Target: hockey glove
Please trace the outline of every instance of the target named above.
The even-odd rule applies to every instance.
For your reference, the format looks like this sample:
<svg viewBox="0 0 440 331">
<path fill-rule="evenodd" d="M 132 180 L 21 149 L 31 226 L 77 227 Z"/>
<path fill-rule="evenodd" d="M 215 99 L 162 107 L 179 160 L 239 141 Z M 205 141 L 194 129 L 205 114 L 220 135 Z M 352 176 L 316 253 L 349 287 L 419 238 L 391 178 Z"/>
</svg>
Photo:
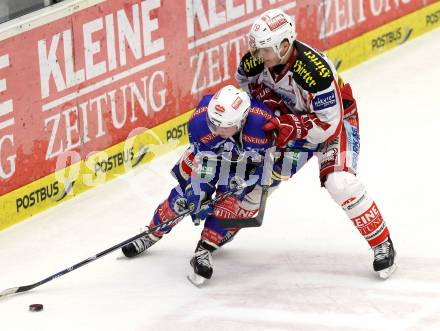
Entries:
<svg viewBox="0 0 440 331">
<path fill-rule="evenodd" d="M 250 84 L 250 91 L 251 95 L 266 105 L 270 109 L 274 112 L 278 110 L 282 113 L 289 113 L 289 110 L 280 96 L 275 93 L 268 87 L 262 84 Z"/>
<path fill-rule="evenodd" d="M 209 214 L 213 213 L 214 209 L 213 203 L 207 203 L 203 204 L 203 202 L 211 196 L 214 191 L 214 187 L 207 183 L 196 183 L 187 185 L 185 192 L 185 198 L 187 202 L 187 206 L 193 218 L 193 222 L 197 225 L 198 221 L 203 220 L 207 218 Z"/>
<path fill-rule="evenodd" d="M 347 83 L 340 89 L 343 103 L 344 111 L 344 118 L 347 118 L 354 115 L 357 115 L 357 110 L 356 101 L 353 96 L 352 90 L 350 84 Z"/>
<path fill-rule="evenodd" d="M 312 127 L 312 123 L 307 115 L 285 114 L 272 119 L 261 128 L 265 131 L 270 131 L 277 130 L 278 134 L 275 142 L 277 147 L 282 148 L 286 146 L 289 141 L 303 139 L 307 136 L 308 132 Z"/>
</svg>

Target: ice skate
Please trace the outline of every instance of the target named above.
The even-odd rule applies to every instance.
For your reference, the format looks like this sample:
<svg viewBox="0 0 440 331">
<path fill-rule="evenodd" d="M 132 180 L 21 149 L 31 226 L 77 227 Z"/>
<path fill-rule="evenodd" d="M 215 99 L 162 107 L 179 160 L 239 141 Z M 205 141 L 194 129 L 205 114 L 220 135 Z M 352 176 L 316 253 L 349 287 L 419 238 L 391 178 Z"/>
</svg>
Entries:
<svg viewBox="0 0 440 331">
<path fill-rule="evenodd" d="M 122 247 L 122 251 L 125 256 L 129 258 L 131 258 L 138 255 L 146 250 L 156 243 L 160 238 L 155 236 L 152 234 L 148 235 L 146 235 Z M 148 232 L 148 226 L 147 228 L 146 232 L 147 230 Z"/>
<path fill-rule="evenodd" d="M 190 265 L 191 265 L 193 269 L 191 273 L 187 276 L 188 280 L 196 286 L 200 286 L 204 284 L 206 280 L 210 279 L 213 273 L 211 252 L 215 249 L 208 244 L 200 240 L 193 256 L 190 261 Z"/>
<path fill-rule="evenodd" d="M 386 241 L 379 245 L 373 248 L 374 252 L 374 257 L 373 268 L 378 274 L 380 278 L 385 279 L 389 278 L 396 268 L 395 258 L 396 254 L 390 236 Z"/>
</svg>

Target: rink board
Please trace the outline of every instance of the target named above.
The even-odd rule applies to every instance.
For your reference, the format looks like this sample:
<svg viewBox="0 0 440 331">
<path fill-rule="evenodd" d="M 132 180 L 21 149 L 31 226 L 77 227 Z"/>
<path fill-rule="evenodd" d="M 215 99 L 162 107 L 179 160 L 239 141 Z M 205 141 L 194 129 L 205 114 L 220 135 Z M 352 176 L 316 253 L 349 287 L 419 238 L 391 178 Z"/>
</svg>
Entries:
<svg viewBox="0 0 440 331">
<path fill-rule="evenodd" d="M 405 43 L 410 40 L 433 29 L 440 27 L 440 3 L 436 3 L 398 19 L 372 31 L 366 33 L 362 36 L 349 41 L 341 45 L 325 51 L 337 66 L 339 70 L 345 70 L 361 63 L 372 57 L 376 56 Z"/>
<path fill-rule="evenodd" d="M 5 195 L 0 199 L 0 208 L 2 212 L 0 216 L 0 231 L 18 222 L 70 199 L 87 190 L 91 189 L 119 176 L 132 169 L 152 160 L 156 157 L 175 149 L 176 147 L 187 143 L 187 123 L 192 112 L 188 112 L 172 120 L 151 129 L 141 129 L 129 139 L 100 152 L 95 153 L 85 160 L 74 164 Z M 182 139 L 174 139 L 179 135 L 186 138 Z"/>
<path fill-rule="evenodd" d="M 233 83 L 232 70 L 236 63 L 221 63 L 227 67 L 219 65 L 218 70 L 223 70 L 223 77 L 214 84 L 189 95 L 174 95 L 168 106 L 174 111 L 159 112 L 130 127 L 124 128 L 116 138 L 112 136 L 111 142 L 103 140 L 93 144 L 92 148 L 76 151 L 68 151 L 53 159 L 49 167 L 43 162 L 34 164 L 32 171 L 49 170 L 49 174 L 43 176 L 36 174 L 36 180 L 8 191 L 0 197 L 0 231 L 18 222 L 69 199 L 82 192 L 95 187 L 176 147 L 187 143 L 187 132 L 186 125 L 191 113 L 185 111 L 193 108 L 200 95 L 210 92 L 227 83 Z M 343 43 L 326 51 L 341 70 L 345 70 L 387 50 L 394 48 L 423 33 L 440 26 L 440 2 L 435 3 L 415 12 L 368 31 L 373 26 L 378 24 L 377 20 L 373 23 L 360 20 L 363 25 L 354 32 L 350 32 L 352 37 L 361 31 L 365 32 L 349 41 L 344 41 L 338 33 L 331 34 L 335 27 L 329 23 L 327 36 L 323 29 L 323 25 L 317 24 L 321 29 L 320 33 L 326 36 L 328 45 Z M 211 46 L 214 41 L 210 35 L 202 35 L 187 44 L 189 52 L 186 56 L 197 62 L 202 53 L 190 53 Z M 307 37 L 302 39 L 319 48 L 324 49 L 323 41 L 315 35 L 308 35 L 303 31 Z M 206 81 L 212 78 L 213 70 L 209 71 L 203 75 L 200 68 L 193 68 L 189 65 L 186 72 L 193 71 Z M 25 23 L 14 33 L 7 35 L 8 31 L 0 31 L 1 38 L 13 38 L 27 30 Z M 65 20 L 64 15 L 87 8 L 87 6 L 75 8 L 67 6 L 56 19 Z M 305 9 L 304 5 L 293 6 L 288 2 L 279 1 L 280 5 L 300 13 Z M 176 84 L 185 84 L 189 90 L 192 83 L 178 76 Z M 144 133 L 138 134 L 138 127 L 153 123 L 162 123 L 149 128 L 143 129 Z M 244 38 L 241 25 L 232 34 L 237 38 Z M 160 53 L 156 59 L 168 59 L 169 53 Z M 101 1 L 86 1 L 88 6 L 94 6 Z M 384 12 L 388 19 L 393 18 L 391 11 L 387 12 L 385 7 Z M 319 19 L 319 9 L 314 14 L 315 24 Z M 81 116 L 81 107 L 77 108 L 75 115 Z M 81 106 L 81 99 L 75 99 L 76 104 Z M 163 67 L 158 70 L 164 73 L 168 67 Z M 154 69 L 148 75 L 153 75 L 158 71 Z M 138 83 L 144 77 L 137 75 Z M 124 136 L 134 136 L 126 141 Z M 31 178 L 23 175 L 20 180 Z M 87 134 L 82 133 L 82 137 L 87 139 Z M 66 118 L 72 113 L 64 113 Z M 299 25 L 297 30 L 305 29 Z M 111 147 L 102 147 L 110 143 Z M 137 106 L 137 114 L 141 113 Z M 7 151 L 7 145 L 2 151 Z M 40 156 L 35 153 L 35 159 Z M 161 60 L 158 65 L 165 62 Z M 29 169 L 22 166 L 21 169 Z"/>
</svg>

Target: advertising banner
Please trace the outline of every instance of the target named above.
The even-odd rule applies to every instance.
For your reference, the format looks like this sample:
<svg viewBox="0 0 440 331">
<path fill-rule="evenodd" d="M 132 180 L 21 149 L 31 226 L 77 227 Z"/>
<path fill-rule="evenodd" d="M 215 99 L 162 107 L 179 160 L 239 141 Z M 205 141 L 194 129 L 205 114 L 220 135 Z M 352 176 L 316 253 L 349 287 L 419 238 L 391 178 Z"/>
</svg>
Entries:
<svg viewBox="0 0 440 331">
<path fill-rule="evenodd" d="M 167 144 L 173 139 L 180 139 L 183 144 L 187 138 L 186 124 L 177 119 L 195 107 L 200 98 L 226 84 L 235 84 L 235 71 L 240 58 L 247 50 L 247 34 L 255 18 L 268 9 L 279 8 L 296 17 L 298 38 L 321 50 L 333 48 L 374 29 L 436 1 L 430 0 L 316 0 L 302 1 L 280 0 L 196 0 L 174 1 L 152 0 L 85 0 L 58 4 L 52 9 L 65 8 L 65 14 L 51 15 L 50 9 L 21 25 L 7 30 L 0 28 L 0 200 L 0 207 L 10 205 L 11 198 L 6 205 L 6 195 L 73 165 L 93 159 L 95 154 L 123 142 L 140 128 L 151 129 L 165 123 L 167 128 L 159 134 L 162 140 L 154 144 Z M 386 32 L 374 42 L 378 48 L 397 38 L 406 39 L 411 32 L 402 29 Z M 431 24 L 436 26 L 440 15 L 434 11 L 430 17 Z M 52 185 L 48 192 L 63 191 L 60 185 Z M 38 209 L 39 201 L 30 206 Z"/>
</svg>

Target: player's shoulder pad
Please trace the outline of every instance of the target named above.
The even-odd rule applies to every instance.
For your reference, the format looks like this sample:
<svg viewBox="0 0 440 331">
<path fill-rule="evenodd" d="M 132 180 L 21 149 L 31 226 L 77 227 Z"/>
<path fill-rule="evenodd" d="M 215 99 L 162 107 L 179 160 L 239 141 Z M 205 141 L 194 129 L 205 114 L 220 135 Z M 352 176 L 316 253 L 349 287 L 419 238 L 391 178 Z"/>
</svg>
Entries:
<svg viewBox="0 0 440 331">
<path fill-rule="evenodd" d="M 205 95 L 200 101 L 190 119 L 188 123 L 188 130 L 190 135 L 194 138 L 199 136 L 209 129 L 206 122 L 206 114 L 208 107 L 209 101 L 212 99 L 213 95 Z"/>
<path fill-rule="evenodd" d="M 333 73 L 328 62 L 324 57 L 323 54 L 308 46 L 298 41 L 294 41 L 294 46 L 297 51 L 297 56 L 291 68 L 295 82 L 304 89 L 312 93 L 316 93 L 330 87 L 334 79 Z"/>
<path fill-rule="evenodd" d="M 208 106 L 209 103 L 213 96 L 213 95 L 209 94 L 211 95 L 206 95 L 202 97 L 202 98 L 199 102 L 196 108 L 190 119 L 190 121 L 196 122 L 202 119 L 204 120 L 206 115 L 204 114 L 207 112 Z"/>
<path fill-rule="evenodd" d="M 272 111 L 266 106 L 255 99 L 251 99 L 251 108 L 243 128 L 242 137 L 246 149 L 257 149 L 257 150 L 269 148 L 273 144 L 272 135 L 264 131 L 261 127 L 265 124 L 271 119 L 275 117 Z"/>
<path fill-rule="evenodd" d="M 260 128 L 270 120 L 275 117 L 274 113 L 265 105 L 256 99 L 251 97 L 251 105 L 244 127 L 244 133 L 251 133 L 258 136 L 265 136 L 265 132 Z"/>
<path fill-rule="evenodd" d="M 259 124 L 263 125 L 264 124 L 268 121 L 275 117 L 274 113 L 264 104 L 255 98 L 251 98 L 251 106 L 246 123 L 249 125 Z"/>
<path fill-rule="evenodd" d="M 264 62 L 260 59 L 256 59 L 252 56 L 250 52 L 247 52 L 242 58 L 240 63 L 238 67 L 238 73 L 244 76 L 249 77 L 255 76 L 261 73 L 264 69 Z"/>
</svg>

